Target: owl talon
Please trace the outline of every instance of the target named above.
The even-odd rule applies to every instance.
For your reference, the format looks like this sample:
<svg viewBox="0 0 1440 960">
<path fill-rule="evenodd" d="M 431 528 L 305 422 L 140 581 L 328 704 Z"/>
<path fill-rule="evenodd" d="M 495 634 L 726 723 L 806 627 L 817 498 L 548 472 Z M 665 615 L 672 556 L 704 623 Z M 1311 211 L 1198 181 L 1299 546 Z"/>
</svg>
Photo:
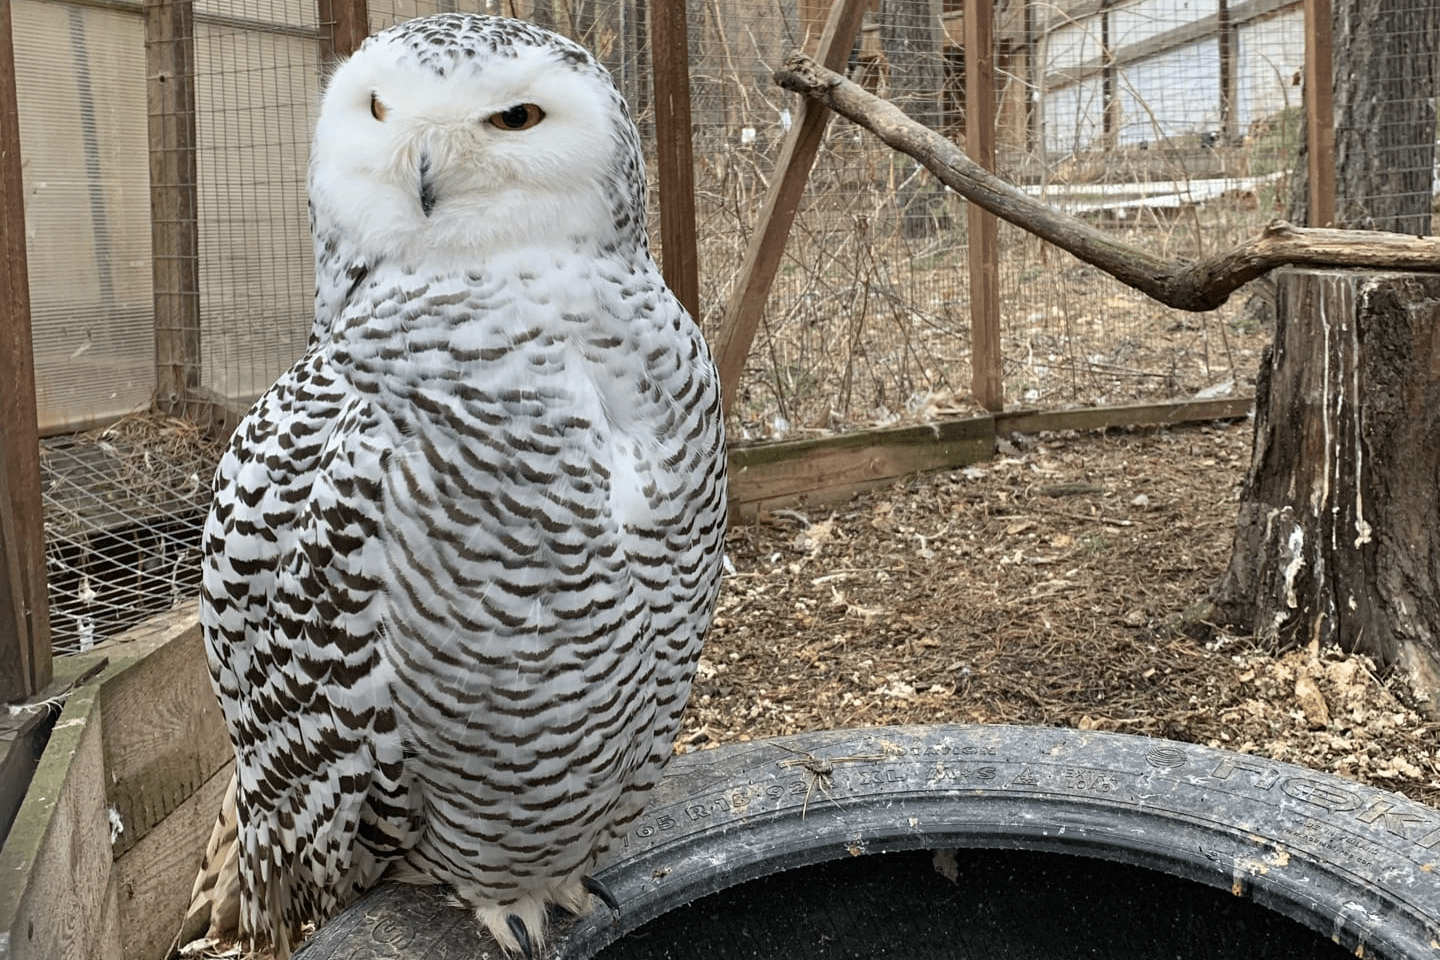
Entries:
<svg viewBox="0 0 1440 960">
<path fill-rule="evenodd" d="M 522 953 L 527 960 L 535 960 L 532 942 L 527 927 L 521 918 L 513 913 L 506 917 L 506 923 L 512 934 L 518 942 Z"/>
<path fill-rule="evenodd" d="M 621 910 L 617 899 L 604 884 L 592 876 L 586 875 L 581 878 L 582 887 L 602 901 L 611 912 L 613 919 L 618 920 Z"/>
</svg>

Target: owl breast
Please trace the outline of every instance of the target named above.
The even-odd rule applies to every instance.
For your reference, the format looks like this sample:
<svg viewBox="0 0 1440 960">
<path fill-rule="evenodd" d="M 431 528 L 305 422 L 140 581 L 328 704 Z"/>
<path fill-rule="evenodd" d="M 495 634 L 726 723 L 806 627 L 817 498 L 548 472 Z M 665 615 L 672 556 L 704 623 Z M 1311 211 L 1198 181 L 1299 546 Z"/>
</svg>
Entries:
<svg viewBox="0 0 1440 960">
<path fill-rule="evenodd" d="M 616 267 L 624 282 L 559 263 L 560 278 L 540 275 L 532 263 L 519 284 L 406 276 L 387 298 L 382 275 L 371 321 L 341 342 L 336 357 L 360 393 L 370 397 L 395 444 L 383 462 L 384 651 L 393 668 L 398 723 L 414 757 L 406 763 L 423 797 L 426 828 L 408 859 L 423 872 L 503 905 L 579 876 L 638 811 L 643 794 L 657 782 L 673 742 L 716 587 L 723 511 L 723 448 L 714 375 L 695 367 L 692 354 L 705 349 L 699 334 L 657 279 Z M 375 317 L 388 317 L 394 336 L 377 336 Z"/>
</svg>

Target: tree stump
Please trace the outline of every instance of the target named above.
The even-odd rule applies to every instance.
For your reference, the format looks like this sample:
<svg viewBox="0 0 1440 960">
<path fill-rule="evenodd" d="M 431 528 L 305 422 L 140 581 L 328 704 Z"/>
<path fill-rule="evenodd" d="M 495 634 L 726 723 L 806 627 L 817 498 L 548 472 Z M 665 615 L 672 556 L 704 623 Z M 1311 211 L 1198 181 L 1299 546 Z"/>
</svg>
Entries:
<svg viewBox="0 0 1440 960">
<path fill-rule="evenodd" d="M 1283 645 L 1319 642 L 1370 655 L 1383 667 L 1405 671 L 1432 714 L 1440 707 L 1440 277 L 1422 274 L 1343 270 L 1287 269 L 1277 272 L 1277 334 L 1258 375 L 1253 459 L 1243 487 L 1231 563 L 1214 596 L 1222 623 Z"/>
</svg>

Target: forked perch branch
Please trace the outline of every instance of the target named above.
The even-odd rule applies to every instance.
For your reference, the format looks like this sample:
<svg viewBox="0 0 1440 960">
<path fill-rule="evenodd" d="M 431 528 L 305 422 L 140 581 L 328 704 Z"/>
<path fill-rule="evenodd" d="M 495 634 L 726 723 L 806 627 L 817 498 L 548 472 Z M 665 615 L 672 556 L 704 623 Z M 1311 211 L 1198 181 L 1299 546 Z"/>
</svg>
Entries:
<svg viewBox="0 0 1440 960">
<path fill-rule="evenodd" d="M 1440 237 L 1420 237 L 1380 232 L 1303 228 L 1273 220 L 1260 234 L 1225 253 L 1199 261 L 1160 259 L 1116 239 L 1041 202 L 975 163 L 955 143 L 907 117 L 901 110 L 800 53 L 792 53 L 774 79 L 780 86 L 814 99 L 874 133 L 887 145 L 918 160 L 950 188 L 988 211 L 1064 249 L 1167 306 L 1193 311 L 1215 309 L 1243 284 L 1279 266 L 1356 267 L 1440 272 Z"/>
</svg>

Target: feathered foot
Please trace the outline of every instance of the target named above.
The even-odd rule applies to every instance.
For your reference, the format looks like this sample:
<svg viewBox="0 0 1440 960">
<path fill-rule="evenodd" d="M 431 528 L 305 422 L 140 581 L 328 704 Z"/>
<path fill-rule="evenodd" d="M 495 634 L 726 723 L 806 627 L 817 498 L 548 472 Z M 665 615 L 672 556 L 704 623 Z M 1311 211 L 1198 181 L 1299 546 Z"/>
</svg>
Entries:
<svg viewBox="0 0 1440 960">
<path fill-rule="evenodd" d="M 550 903 L 578 917 L 591 908 L 591 892 L 608 905 L 615 904 L 615 898 L 606 890 L 602 893 L 596 892 L 589 877 L 564 882 L 551 889 L 536 892 L 519 900 L 501 904 L 481 898 L 471 899 L 457 890 L 457 901 L 469 904 L 480 924 L 488 930 L 507 955 L 518 955 L 533 960 L 545 954 Z"/>
</svg>

